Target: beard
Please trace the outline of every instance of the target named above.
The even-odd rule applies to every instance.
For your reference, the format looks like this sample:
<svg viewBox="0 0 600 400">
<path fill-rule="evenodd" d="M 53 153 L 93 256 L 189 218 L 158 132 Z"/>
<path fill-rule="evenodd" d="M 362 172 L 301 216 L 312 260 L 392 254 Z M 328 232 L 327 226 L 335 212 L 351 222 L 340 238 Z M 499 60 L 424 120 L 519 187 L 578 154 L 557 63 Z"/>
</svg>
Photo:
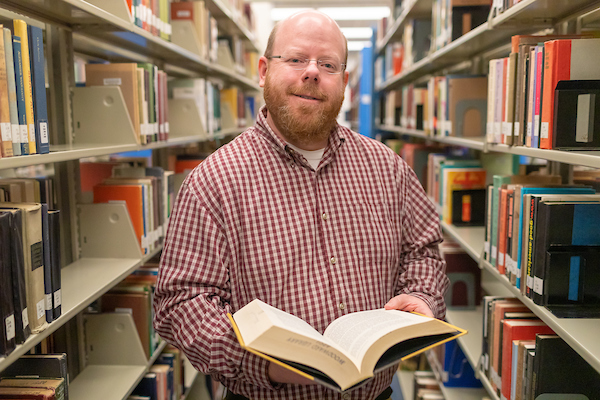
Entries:
<svg viewBox="0 0 600 400">
<path fill-rule="evenodd" d="M 322 92 L 316 84 L 308 83 L 301 87 L 292 87 L 285 89 L 279 88 L 268 75 L 264 87 L 264 95 L 265 103 L 273 121 L 281 134 L 287 140 L 292 143 L 305 144 L 327 139 L 336 124 L 336 119 L 340 111 L 344 98 L 344 86 L 342 85 L 339 91 L 329 94 Z M 291 105 L 288 95 L 302 94 L 321 99 L 319 104 L 307 104 Z"/>
</svg>

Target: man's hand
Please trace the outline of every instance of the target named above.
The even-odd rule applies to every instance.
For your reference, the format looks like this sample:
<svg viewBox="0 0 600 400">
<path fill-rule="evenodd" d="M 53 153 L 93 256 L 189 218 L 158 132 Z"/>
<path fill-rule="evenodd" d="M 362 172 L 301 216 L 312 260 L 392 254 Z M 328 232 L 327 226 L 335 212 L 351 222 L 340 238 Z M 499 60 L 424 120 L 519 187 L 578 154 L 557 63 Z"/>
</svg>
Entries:
<svg viewBox="0 0 600 400">
<path fill-rule="evenodd" d="M 384 307 L 386 309 L 395 309 L 405 311 L 413 312 L 413 311 L 430 317 L 434 317 L 433 313 L 425 301 L 419 298 L 409 295 L 405 294 L 401 294 L 392 298 L 388 302 Z"/>
<path fill-rule="evenodd" d="M 270 362 L 268 369 L 269 377 L 272 382 L 279 383 L 283 383 L 304 385 L 308 385 L 315 384 L 315 382 L 274 363 Z"/>
</svg>

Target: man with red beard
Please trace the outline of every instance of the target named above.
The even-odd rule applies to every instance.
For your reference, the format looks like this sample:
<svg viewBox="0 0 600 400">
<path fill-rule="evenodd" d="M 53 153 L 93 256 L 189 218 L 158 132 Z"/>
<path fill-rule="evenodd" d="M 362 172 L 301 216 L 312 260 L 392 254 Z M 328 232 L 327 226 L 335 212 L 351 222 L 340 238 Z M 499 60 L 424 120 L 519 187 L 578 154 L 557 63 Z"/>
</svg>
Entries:
<svg viewBox="0 0 600 400">
<path fill-rule="evenodd" d="M 241 349 L 226 316 L 257 298 L 301 318 L 322 333 L 331 321 L 348 313 L 384 307 L 412 311 L 440 318 L 445 315 L 444 293 L 448 285 L 444 262 L 437 249 L 441 238 L 438 216 L 412 170 L 388 147 L 336 124 L 348 78 L 346 41 L 335 21 L 317 11 L 304 11 L 281 22 L 272 31 L 264 56 L 259 59 L 260 86 L 264 87 L 265 106 L 259 110 L 256 124 L 206 159 L 185 180 L 172 213 L 160 265 L 159 277 L 154 299 L 156 331 L 169 342 L 182 349 L 196 368 L 223 383 L 228 389 L 227 399 L 340 399 L 340 395 Z M 389 368 L 355 390 L 345 393 L 343 399 L 388 400 L 394 368 Z"/>
</svg>

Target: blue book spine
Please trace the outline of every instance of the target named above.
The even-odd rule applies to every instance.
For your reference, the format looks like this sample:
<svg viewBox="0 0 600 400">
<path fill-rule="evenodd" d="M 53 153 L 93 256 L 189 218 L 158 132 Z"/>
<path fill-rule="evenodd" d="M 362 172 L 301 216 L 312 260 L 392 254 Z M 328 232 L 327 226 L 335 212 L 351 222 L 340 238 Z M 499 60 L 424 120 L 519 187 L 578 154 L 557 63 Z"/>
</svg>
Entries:
<svg viewBox="0 0 600 400">
<path fill-rule="evenodd" d="M 5 51 L 5 58 L 7 78 L 10 117 L 11 125 L 11 130 L 13 145 L 13 154 L 16 156 L 21 155 L 21 146 L 16 97 L 16 91 L 13 54 L 12 34 L 9 28 L 3 28 L 3 36 Z"/>
<path fill-rule="evenodd" d="M 49 153 L 48 123 L 45 79 L 45 61 L 44 56 L 43 33 L 41 28 L 32 25 L 28 25 L 29 44 L 32 76 L 33 94 L 36 147 L 39 154 Z"/>
<path fill-rule="evenodd" d="M 29 143 L 26 116 L 25 96 L 24 87 L 24 79 L 22 67 L 21 40 L 19 36 L 13 36 L 13 53 L 14 63 L 15 79 L 17 98 L 17 108 L 18 112 L 19 128 L 21 139 L 21 154 L 26 155 L 30 154 L 29 149 Z"/>
</svg>

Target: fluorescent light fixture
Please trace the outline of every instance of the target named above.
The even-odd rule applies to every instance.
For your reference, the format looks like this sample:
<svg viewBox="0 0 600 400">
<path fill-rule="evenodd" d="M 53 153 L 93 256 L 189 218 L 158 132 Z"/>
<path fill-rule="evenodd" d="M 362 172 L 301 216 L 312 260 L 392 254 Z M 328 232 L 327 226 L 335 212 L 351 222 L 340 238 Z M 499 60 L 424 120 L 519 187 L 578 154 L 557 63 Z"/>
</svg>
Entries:
<svg viewBox="0 0 600 400">
<path fill-rule="evenodd" d="M 342 32 L 348 40 L 357 39 L 370 39 L 373 34 L 373 29 L 366 27 L 342 27 L 341 30 Z"/>
<path fill-rule="evenodd" d="M 376 21 L 381 19 L 390 15 L 390 7 L 324 7 L 316 9 L 336 20 L 374 20 Z M 297 12 L 312 8 L 273 8 L 271 11 L 271 17 L 273 21 L 280 21 Z"/>
<path fill-rule="evenodd" d="M 271 17 L 273 21 L 280 21 L 288 17 L 297 12 L 310 9 L 311 8 L 273 8 L 271 11 Z"/>
<path fill-rule="evenodd" d="M 324 7 L 317 9 L 335 20 L 379 20 L 390 15 L 390 7 Z"/>
<path fill-rule="evenodd" d="M 359 51 L 363 49 L 369 42 L 361 41 L 348 41 L 348 51 Z"/>
</svg>

